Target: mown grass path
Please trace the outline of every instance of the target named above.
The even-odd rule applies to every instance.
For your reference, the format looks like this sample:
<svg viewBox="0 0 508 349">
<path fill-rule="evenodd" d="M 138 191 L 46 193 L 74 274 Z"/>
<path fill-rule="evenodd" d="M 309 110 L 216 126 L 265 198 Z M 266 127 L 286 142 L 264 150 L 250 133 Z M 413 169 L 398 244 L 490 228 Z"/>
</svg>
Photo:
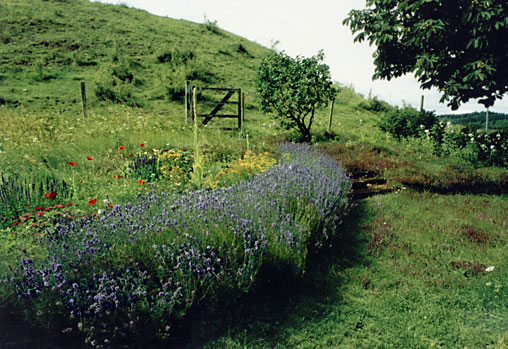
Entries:
<svg viewBox="0 0 508 349">
<path fill-rule="evenodd" d="M 507 248 L 508 240 L 508 197 L 463 195 L 448 196 L 407 191 L 360 200 L 345 225 L 352 234 L 351 244 L 330 249 L 328 257 L 317 262 L 297 291 L 290 292 L 288 300 L 280 304 L 271 304 L 262 311 L 256 310 L 255 321 L 231 330 L 229 334 L 214 341 L 207 347 L 327 348 L 331 347 L 360 348 L 415 348 L 419 347 L 468 348 L 486 347 L 505 348 L 508 344 L 508 308 L 505 303 L 508 296 Z"/>
</svg>

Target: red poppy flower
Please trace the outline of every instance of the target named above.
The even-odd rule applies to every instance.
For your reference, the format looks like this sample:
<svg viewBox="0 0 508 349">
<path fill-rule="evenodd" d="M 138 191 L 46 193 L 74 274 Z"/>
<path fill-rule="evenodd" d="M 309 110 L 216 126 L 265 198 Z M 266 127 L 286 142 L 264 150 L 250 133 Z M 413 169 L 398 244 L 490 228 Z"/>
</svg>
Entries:
<svg viewBox="0 0 508 349">
<path fill-rule="evenodd" d="M 43 197 L 49 199 L 55 199 L 56 197 L 56 193 L 57 195 L 56 191 L 50 191 L 52 192 L 45 193 Z"/>
<path fill-rule="evenodd" d="M 146 144 L 142 143 L 141 142 L 140 147 L 144 147 L 144 145 Z"/>
<path fill-rule="evenodd" d="M 40 210 L 44 210 L 45 208 L 41 206 L 37 206 L 36 208 L 35 206 L 35 210 L 38 210 L 36 211 Z"/>
<path fill-rule="evenodd" d="M 113 175 L 113 178 L 115 179 L 119 179 L 122 177 L 119 175 Z"/>
<path fill-rule="evenodd" d="M 77 163 L 73 161 L 69 161 L 68 164 L 74 167 L 75 165 L 76 167 Z"/>
<path fill-rule="evenodd" d="M 69 206 L 72 206 L 72 203 L 70 202 L 65 205 Z"/>
<path fill-rule="evenodd" d="M 88 202 L 88 205 L 92 205 L 96 204 L 97 199 L 95 198 L 91 200 Z"/>
<path fill-rule="evenodd" d="M 138 182 L 140 185 L 145 185 L 146 183 L 143 179 L 139 179 Z"/>
<path fill-rule="evenodd" d="M 93 158 L 88 156 L 86 156 L 86 159 L 90 161 L 94 159 Z"/>
<path fill-rule="evenodd" d="M 108 206 L 109 208 L 113 208 L 115 206 L 111 203 L 109 203 Z"/>
<path fill-rule="evenodd" d="M 124 145 L 123 147 L 122 145 L 118 147 L 119 150 L 123 150 L 124 149 Z"/>
<path fill-rule="evenodd" d="M 44 211 L 38 211 L 39 212 L 35 213 L 36 216 L 40 216 L 39 217 L 44 215 Z"/>
</svg>

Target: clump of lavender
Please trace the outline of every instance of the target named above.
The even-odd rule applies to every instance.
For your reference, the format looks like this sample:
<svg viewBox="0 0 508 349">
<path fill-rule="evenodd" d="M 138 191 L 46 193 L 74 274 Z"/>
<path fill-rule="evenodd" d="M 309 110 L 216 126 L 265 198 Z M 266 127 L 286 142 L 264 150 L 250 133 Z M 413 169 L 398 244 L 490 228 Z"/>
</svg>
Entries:
<svg viewBox="0 0 508 349">
<path fill-rule="evenodd" d="M 134 203 L 115 206 L 96 218 L 83 218 L 79 220 L 61 220 L 46 234 L 48 255 L 44 260 L 23 259 L 13 274 L 12 280 L 20 297 L 39 297 L 49 294 L 59 297 L 71 315 L 81 319 L 79 328 L 88 334 L 90 340 L 115 340 L 114 335 L 136 333 L 135 320 L 140 313 L 150 314 L 153 333 L 165 333 L 192 306 L 226 288 L 244 292 L 249 290 L 264 260 L 287 262 L 302 271 L 310 244 L 320 246 L 336 228 L 349 206 L 350 182 L 341 167 L 333 160 L 305 145 L 286 144 L 279 147 L 280 160 L 279 164 L 247 181 L 213 191 L 201 190 L 182 195 L 150 193 L 138 196 Z"/>
<path fill-rule="evenodd" d="M 23 179 L 17 176 L 8 176 L 1 172 L 0 177 L 0 228 L 6 228 L 11 226 L 13 222 L 17 222 L 22 215 L 32 210 L 37 206 L 44 206 L 48 204 L 72 198 L 72 192 L 65 181 L 60 181 L 52 177 L 46 177 L 45 179 L 33 180 Z"/>
<path fill-rule="evenodd" d="M 129 176 L 139 179 L 142 179 L 149 182 L 158 180 L 162 176 L 162 172 L 160 167 L 159 162 L 157 157 L 150 156 L 146 154 L 137 154 L 134 160 L 130 162 L 127 166 L 127 172 Z"/>
</svg>

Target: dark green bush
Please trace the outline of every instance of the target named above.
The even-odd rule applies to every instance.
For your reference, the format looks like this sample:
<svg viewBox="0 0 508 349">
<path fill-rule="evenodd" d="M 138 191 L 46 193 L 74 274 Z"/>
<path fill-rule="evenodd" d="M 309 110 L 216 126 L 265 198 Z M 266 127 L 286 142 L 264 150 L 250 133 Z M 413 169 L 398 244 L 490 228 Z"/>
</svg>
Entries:
<svg viewBox="0 0 508 349">
<path fill-rule="evenodd" d="M 201 67 L 197 67 L 193 69 L 192 69 L 185 74 L 185 79 L 187 80 L 196 81 L 200 81 L 206 83 L 212 83 L 216 81 L 216 75 L 206 70 L 205 68 Z"/>
<path fill-rule="evenodd" d="M 378 124 L 380 129 L 391 134 L 398 139 L 413 137 L 417 137 L 421 134 L 422 130 L 430 130 L 434 125 L 438 123 L 438 119 L 434 114 L 434 112 L 424 111 L 419 111 L 409 106 L 405 106 L 402 108 L 394 108 L 384 115 Z"/>
<path fill-rule="evenodd" d="M 134 79 L 134 75 L 126 66 L 122 64 L 123 65 L 117 65 L 113 67 L 112 71 L 112 75 L 122 81 L 131 83 Z"/>
<path fill-rule="evenodd" d="M 393 111 L 395 108 L 390 105 L 386 102 L 378 99 L 377 97 L 373 97 L 367 101 L 362 101 L 364 102 L 359 103 L 358 107 L 364 110 L 371 111 L 377 113 L 387 113 Z"/>
<path fill-rule="evenodd" d="M 185 64 L 189 61 L 195 58 L 194 52 L 190 50 L 167 50 L 158 54 L 156 59 L 158 63 L 172 63 L 176 65 Z"/>
<path fill-rule="evenodd" d="M 134 96 L 130 90 L 123 86 L 116 86 L 116 84 L 111 84 L 114 86 L 108 86 L 105 84 L 97 82 L 96 87 L 95 94 L 98 99 L 102 101 L 108 101 L 119 104 L 124 104 L 133 107 L 141 107 L 142 103 L 139 99 Z"/>
</svg>

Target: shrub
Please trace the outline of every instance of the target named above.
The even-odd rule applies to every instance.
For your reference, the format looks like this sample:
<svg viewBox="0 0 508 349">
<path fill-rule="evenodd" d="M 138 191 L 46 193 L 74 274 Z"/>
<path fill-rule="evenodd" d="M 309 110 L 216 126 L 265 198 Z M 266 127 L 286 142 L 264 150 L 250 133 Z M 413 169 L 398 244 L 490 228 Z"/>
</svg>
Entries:
<svg viewBox="0 0 508 349">
<path fill-rule="evenodd" d="M 126 82 L 130 83 L 134 80 L 134 75 L 125 64 L 119 64 L 114 66 L 113 66 L 111 74 L 115 77 L 124 82 Z"/>
<path fill-rule="evenodd" d="M 167 97 L 170 101 L 183 102 L 185 98 L 185 88 L 181 86 L 166 86 L 166 93 Z"/>
<path fill-rule="evenodd" d="M 395 108 L 383 115 L 378 125 L 381 130 L 389 133 L 399 140 L 403 138 L 417 137 L 421 135 L 422 129 L 430 130 L 438 121 L 437 117 L 435 116 L 433 112 L 425 111 L 418 111 L 410 106 L 405 106 L 402 108 Z"/>
<path fill-rule="evenodd" d="M 394 111 L 394 107 L 393 107 L 386 102 L 381 100 L 376 97 L 373 97 L 367 101 L 363 101 L 359 103 L 358 107 L 365 110 L 377 113 L 385 113 L 392 112 Z"/>
<path fill-rule="evenodd" d="M 206 18 L 206 16 L 205 16 L 203 25 L 205 29 L 205 30 L 209 31 L 214 34 L 219 35 L 223 35 L 223 34 L 217 24 L 217 21 L 212 21 Z"/>
<path fill-rule="evenodd" d="M 188 50 L 168 50 L 163 52 L 162 52 L 157 55 L 156 59 L 158 63 L 171 63 L 177 65 L 185 64 L 190 60 L 194 59 L 195 55 L 194 51 Z"/>
<path fill-rule="evenodd" d="M 142 107 L 142 103 L 139 99 L 134 96 L 129 87 L 125 86 L 122 84 L 116 84 L 110 85 L 97 82 L 96 84 L 95 95 L 99 100 L 112 102 L 118 104 L 124 104 L 133 107 Z"/>
<path fill-rule="evenodd" d="M 200 81 L 206 83 L 211 83 L 215 82 L 216 78 L 215 74 L 212 73 L 207 70 L 203 67 L 196 67 L 186 72 L 185 77 L 186 80 L 196 81 Z"/>
</svg>

